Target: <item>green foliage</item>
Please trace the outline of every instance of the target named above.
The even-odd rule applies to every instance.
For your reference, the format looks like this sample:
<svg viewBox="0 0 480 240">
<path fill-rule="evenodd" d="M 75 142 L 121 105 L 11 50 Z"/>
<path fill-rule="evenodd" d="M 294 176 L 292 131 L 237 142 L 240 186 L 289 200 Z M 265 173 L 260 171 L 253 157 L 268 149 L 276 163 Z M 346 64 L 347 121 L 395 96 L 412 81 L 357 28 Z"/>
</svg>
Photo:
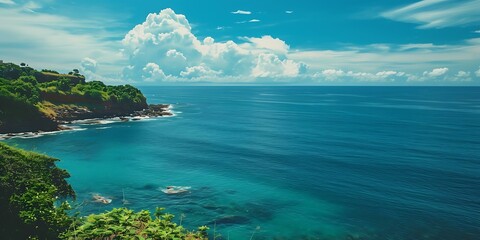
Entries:
<svg viewBox="0 0 480 240">
<path fill-rule="evenodd" d="M 70 225 L 72 220 L 65 211 L 69 209 L 69 204 L 63 203 L 58 207 L 54 206 L 58 198 L 74 197 L 74 192 L 70 185 L 64 180 L 70 176 L 65 170 L 60 169 L 55 166 L 55 159 L 42 155 L 13 148 L 0 142 L 0 211 L 3 215 L 0 219 L 0 237 L 7 239 L 25 239 L 29 238 L 54 239 Z"/>
<path fill-rule="evenodd" d="M 21 76 L 34 76 L 37 71 L 27 66 L 22 67 L 12 63 L 1 63 L 0 66 L 0 78 L 3 78 L 9 80 L 15 80 L 19 78 Z"/>
<path fill-rule="evenodd" d="M 190 232 L 186 230 L 172 221 L 174 215 L 161 212 L 164 210 L 158 207 L 154 218 L 152 218 L 150 212 L 145 210 L 137 212 L 124 208 L 118 208 L 102 214 L 91 215 L 80 219 L 68 229 L 68 231 L 62 234 L 62 238 L 67 239 L 173 239 L 207 239 L 207 233 L 208 227 L 203 226 L 196 232 Z"/>
<path fill-rule="evenodd" d="M 45 72 L 50 73 L 59 74 L 59 72 L 52 70 L 46 69 L 42 69 L 41 72 Z"/>
<path fill-rule="evenodd" d="M 58 72 L 51 70 L 43 69 L 42 72 L 51 73 L 55 75 L 48 75 L 51 79 L 45 81 L 41 73 L 27 66 L 23 67 L 10 63 L 0 63 L 0 78 L 4 78 L 0 82 L 0 92 L 6 96 L 13 96 L 31 104 L 44 100 L 58 100 L 56 99 L 48 99 L 48 96 L 76 96 L 76 101 L 103 104 L 109 102 L 109 104 L 118 104 L 125 105 L 125 108 L 134 108 L 138 110 L 146 106 L 146 99 L 138 89 L 130 85 L 118 86 L 107 86 L 100 81 L 80 82 L 76 79 L 69 76 L 58 74 Z M 69 74 L 79 77 L 81 76 L 78 69 L 74 69 Z M 42 93 L 47 93 L 47 99 L 42 99 Z M 42 80 L 40 84 L 35 77 L 36 75 Z"/>
<path fill-rule="evenodd" d="M 37 85 L 36 79 L 32 76 L 22 76 L 17 80 L 11 81 L 4 79 L 0 78 L 0 95 L 4 97 L 8 97 L 15 98 L 21 101 L 25 102 L 29 104 L 33 104 L 37 103 L 40 99 L 40 90 Z"/>
<path fill-rule="evenodd" d="M 63 77 L 61 77 L 57 80 L 51 81 L 43 83 L 40 84 L 40 89 L 43 91 L 50 92 L 54 92 L 55 89 L 55 91 L 63 94 L 71 91 L 72 87 L 76 85 L 75 84 L 71 79 Z"/>
<path fill-rule="evenodd" d="M 145 103 L 146 99 L 140 91 L 136 88 L 130 85 L 122 85 L 118 86 L 108 86 L 107 91 L 111 98 L 120 103 L 129 104 L 138 104 Z"/>
</svg>

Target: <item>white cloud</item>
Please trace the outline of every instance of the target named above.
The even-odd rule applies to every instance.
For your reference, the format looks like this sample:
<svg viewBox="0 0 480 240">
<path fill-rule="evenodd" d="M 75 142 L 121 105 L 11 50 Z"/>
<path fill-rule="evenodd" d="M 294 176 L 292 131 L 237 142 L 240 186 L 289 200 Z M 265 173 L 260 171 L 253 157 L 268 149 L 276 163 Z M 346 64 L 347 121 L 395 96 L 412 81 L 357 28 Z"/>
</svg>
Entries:
<svg viewBox="0 0 480 240">
<path fill-rule="evenodd" d="M 478 56 L 480 56 L 480 38 L 470 39 L 455 45 L 436 45 L 431 43 L 393 44 L 379 44 L 387 46 L 381 49 L 372 45 L 351 47 L 344 50 L 290 50 L 287 55 L 290 59 L 307 63 L 312 72 L 320 72 L 325 69 L 344 69 L 346 66 L 353 71 L 362 72 L 379 72 L 391 69 L 412 74 L 417 74 L 421 75 L 427 69 L 432 69 L 442 65 L 456 71 L 463 70 L 476 69 L 478 65 Z"/>
<path fill-rule="evenodd" d="M 454 76 L 455 77 L 451 79 L 454 81 L 467 81 L 467 82 L 472 80 L 471 75 L 471 73 L 470 72 L 462 71 L 458 71 L 458 73 Z"/>
<path fill-rule="evenodd" d="M 16 3 L 14 1 L 10 0 L 0 0 L 0 4 L 15 5 Z"/>
<path fill-rule="evenodd" d="M 313 75 L 314 78 L 318 80 L 334 81 L 355 82 L 393 82 L 399 80 L 405 80 L 406 74 L 403 72 L 392 71 L 392 70 L 387 71 L 383 71 L 375 73 L 365 72 L 346 71 L 339 69 L 326 69 Z"/>
<path fill-rule="evenodd" d="M 211 69 L 207 66 L 203 64 L 202 65 L 190 67 L 187 67 L 186 70 L 181 72 L 180 74 L 182 77 L 189 78 L 195 78 L 197 79 L 202 78 L 215 77 L 220 75 L 222 73 L 219 71 L 215 71 Z"/>
<path fill-rule="evenodd" d="M 216 42 L 211 36 L 200 40 L 191 32 L 192 28 L 185 16 L 180 14 L 176 14 L 172 9 L 165 9 L 157 14 L 149 14 L 145 22 L 134 27 L 125 37 L 122 41 L 124 47 L 123 52 L 129 59 L 129 66 L 124 69 L 124 75 L 125 79 L 156 81 L 164 80 L 175 81 L 215 80 L 214 78 L 232 79 L 236 77 L 240 77 L 252 81 L 256 78 L 269 77 L 294 77 L 304 72 L 306 68 L 304 64 L 288 59 L 287 54 L 289 47 L 283 40 L 269 36 L 264 36 L 260 38 L 241 38 L 245 43 L 238 44 L 232 41 Z"/>
<path fill-rule="evenodd" d="M 253 23 L 257 23 L 262 21 L 258 19 L 250 19 L 252 20 L 245 21 L 241 21 L 235 22 L 238 24 Z"/>
<path fill-rule="evenodd" d="M 277 55 L 270 53 L 262 53 L 257 56 L 256 64 L 252 71 L 252 76 L 257 77 L 296 77 L 305 70 L 305 65 L 287 59 L 281 60 Z"/>
<path fill-rule="evenodd" d="M 248 41 L 249 43 L 244 44 L 243 46 L 248 48 L 250 49 L 257 50 L 272 51 L 279 54 L 284 54 L 288 53 L 290 46 L 285 43 L 286 42 L 278 38 L 274 38 L 268 35 L 258 38 L 252 37 L 248 37 L 242 38 Z"/>
<path fill-rule="evenodd" d="M 470 77 L 470 72 L 463 71 L 459 71 L 456 76 L 461 78 Z"/>
<path fill-rule="evenodd" d="M 411 23 L 415 23 L 420 25 L 419 28 L 439 28 L 477 24 L 480 22 L 480 14 L 478 14 L 480 7 L 480 0 L 467 0 L 463 1 L 453 0 L 423 0 L 418 2 L 382 13 L 381 16 L 392 20 Z"/>
<path fill-rule="evenodd" d="M 250 11 L 238 10 L 234 12 L 230 12 L 233 14 L 249 15 L 253 12 Z"/>
<path fill-rule="evenodd" d="M 81 68 L 83 72 L 90 72 L 95 73 L 97 70 L 97 61 L 91 58 L 85 57 L 81 62 Z"/>
<path fill-rule="evenodd" d="M 286 14 L 292 14 L 294 12 L 292 11 L 285 11 Z"/>
<path fill-rule="evenodd" d="M 345 72 L 342 70 L 331 69 L 327 69 L 325 70 L 324 70 L 320 73 L 318 73 L 314 74 L 314 77 L 317 78 L 323 77 L 327 80 L 335 80 L 341 77 L 345 76 Z"/>
<path fill-rule="evenodd" d="M 32 11 L 42 8 L 42 6 L 36 2 L 30 1 L 28 2 L 23 6 L 26 10 L 34 12 Z"/>
<path fill-rule="evenodd" d="M 475 70 L 475 75 L 478 77 L 480 77 L 480 66 L 476 72 Z"/>
<path fill-rule="evenodd" d="M 16 3 L 15 7 L 5 8 L 0 8 L 0 22 L 9 24 L 0 24 L 0 46 L 0 50 L 3 60 L 14 62 L 26 62 L 31 66 L 38 69 L 47 68 L 63 72 L 71 71 L 71 69 L 80 68 L 81 60 L 86 57 L 94 58 L 98 61 L 110 63 L 104 65 L 103 73 L 110 72 L 119 72 L 118 68 L 114 64 L 122 59 L 116 54 L 118 51 L 118 44 L 113 41 L 105 41 L 104 38 L 112 36 L 99 29 L 104 24 L 109 24 L 108 20 L 101 19 L 95 20 L 84 20 L 72 19 L 68 17 L 45 13 L 25 11 L 24 7 Z M 35 7 L 33 4 L 29 7 Z"/>
<path fill-rule="evenodd" d="M 142 69 L 143 73 L 142 78 L 143 76 L 143 80 L 148 81 L 152 81 L 165 80 L 167 77 L 163 71 L 157 64 L 153 63 L 147 63 L 145 67 Z"/>
<path fill-rule="evenodd" d="M 443 68 L 436 68 L 431 71 L 425 71 L 423 74 L 423 76 L 433 78 L 439 77 L 446 74 L 447 73 L 449 69 L 445 67 Z"/>
<path fill-rule="evenodd" d="M 476 30 L 476 31 L 473 32 L 475 33 L 480 33 L 480 30 Z"/>
</svg>

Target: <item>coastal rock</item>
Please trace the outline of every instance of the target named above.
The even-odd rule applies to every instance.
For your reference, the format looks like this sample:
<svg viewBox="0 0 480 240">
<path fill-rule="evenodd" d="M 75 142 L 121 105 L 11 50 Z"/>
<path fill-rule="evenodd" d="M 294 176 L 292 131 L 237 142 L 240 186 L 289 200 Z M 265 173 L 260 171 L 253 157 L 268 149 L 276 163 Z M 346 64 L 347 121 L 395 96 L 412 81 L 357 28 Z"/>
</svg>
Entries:
<svg viewBox="0 0 480 240">
<path fill-rule="evenodd" d="M 5 133 L 37 132 L 42 131 L 46 132 L 66 130 L 72 129 L 65 125 L 77 120 L 85 120 L 92 119 L 84 124 L 98 124 L 102 119 L 118 117 L 123 123 L 132 120 L 140 120 L 143 118 L 147 118 L 167 116 L 171 116 L 172 114 L 169 110 L 170 105 L 164 104 L 153 104 L 143 109 L 127 110 L 100 108 L 95 108 L 91 109 L 85 106 L 67 106 L 63 105 L 52 108 L 56 117 L 48 117 L 38 114 L 34 111 L 18 112 L 4 114 L 10 117 L 5 121 L 0 122 L 0 134 Z M 0 109 L 2 104 L 0 103 Z"/>
</svg>

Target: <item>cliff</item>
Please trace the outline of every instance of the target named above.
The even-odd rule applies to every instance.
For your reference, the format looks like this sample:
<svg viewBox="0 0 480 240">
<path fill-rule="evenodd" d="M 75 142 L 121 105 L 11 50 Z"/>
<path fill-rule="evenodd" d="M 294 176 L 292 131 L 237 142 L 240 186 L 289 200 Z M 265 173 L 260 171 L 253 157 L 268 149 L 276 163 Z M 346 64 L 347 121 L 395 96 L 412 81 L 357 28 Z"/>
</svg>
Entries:
<svg viewBox="0 0 480 240">
<path fill-rule="evenodd" d="M 92 118 L 116 117 L 142 114 L 142 111 L 149 108 L 144 95 L 136 88 L 129 85 L 109 86 L 99 81 L 86 82 L 84 76 L 80 75 L 76 69 L 69 74 L 62 74 L 49 70 L 38 71 L 27 66 L 19 66 L 12 63 L 0 63 L 0 133 L 8 133 L 49 131 L 60 130 L 59 124 L 68 121 Z M 156 112 L 157 116 L 164 114 Z"/>
</svg>

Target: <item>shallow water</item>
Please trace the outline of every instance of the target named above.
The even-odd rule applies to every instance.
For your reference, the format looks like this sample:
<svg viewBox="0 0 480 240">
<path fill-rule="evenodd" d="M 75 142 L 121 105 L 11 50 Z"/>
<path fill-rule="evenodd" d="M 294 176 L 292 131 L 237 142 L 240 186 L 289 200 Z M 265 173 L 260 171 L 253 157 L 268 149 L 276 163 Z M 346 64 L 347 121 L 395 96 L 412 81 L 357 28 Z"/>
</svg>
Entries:
<svg viewBox="0 0 480 240">
<path fill-rule="evenodd" d="M 480 88 L 435 87 L 162 87 L 144 87 L 143 91 L 151 103 L 174 103 L 175 117 L 144 121 L 81 126 L 86 131 L 72 131 L 29 139 L 11 139 L 6 142 L 62 159 L 58 165 L 71 173 L 70 181 L 78 195 L 78 209 L 83 215 L 122 206 L 123 193 L 132 209 L 163 207 L 177 215 L 176 221 L 190 227 L 206 225 L 226 239 L 261 239 L 480 239 Z M 169 185 L 191 187 L 189 194 L 167 195 L 160 190 Z M 113 204 L 105 206 L 89 202 L 94 192 L 113 198 Z"/>
</svg>

